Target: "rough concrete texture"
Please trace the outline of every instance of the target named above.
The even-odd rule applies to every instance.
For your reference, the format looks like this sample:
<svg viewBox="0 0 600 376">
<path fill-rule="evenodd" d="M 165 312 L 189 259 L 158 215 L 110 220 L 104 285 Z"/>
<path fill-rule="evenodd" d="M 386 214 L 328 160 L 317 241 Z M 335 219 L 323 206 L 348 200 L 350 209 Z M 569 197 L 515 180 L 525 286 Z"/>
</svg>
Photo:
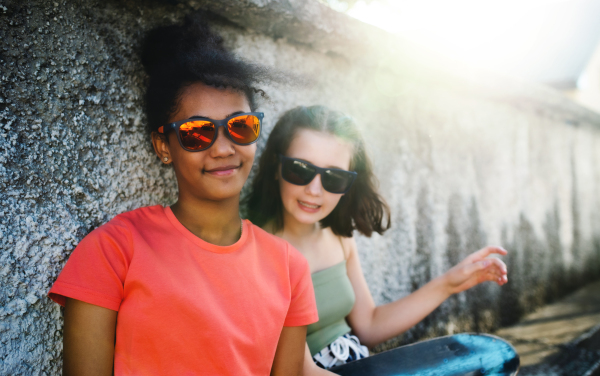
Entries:
<svg viewBox="0 0 600 376">
<path fill-rule="evenodd" d="M 280 113 L 294 105 L 323 103 L 354 115 L 363 130 L 381 183 L 381 190 L 393 210 L 393 227 L 385 236 L 357 237 L 365 273 L 376 302 L 385 303 L 404 296 L 484 244 L 501 244 L 508 249 L 509 284 L 501 288 L 488 284 L 451 298 L 417 327 L 378 349 L 429 336 L 468 330 L 487 331 L 516 321 L 520 316 L 600 275 L 600 131 L 600 115 L 581 108 L 554 91 L 465 68 L 423 52 L 380 31 L 333 13 L 314 1 L 197 1 L 180 3 L 148 1 L 0 0 L 0 337 L 1 375 L 60 374 L 62 318 L 60 309 L 45 296 L 76 244 L 83 236 L 118 213 L 144 205 L 173 203 L 177 192 L 173 173 L 155 158 L 143 130 L 142 96 L 145 80 L 136 51 L 143 33 L 153 26 L 177 20 L 192 9 L 205 8 L 221 16 L 214 23 L 232 49 L 245 58 L 306 78 L 305 86 L 265 86 L 271 100 L 260 107 L 266 114 L 266 136 Z"/>
</svg>

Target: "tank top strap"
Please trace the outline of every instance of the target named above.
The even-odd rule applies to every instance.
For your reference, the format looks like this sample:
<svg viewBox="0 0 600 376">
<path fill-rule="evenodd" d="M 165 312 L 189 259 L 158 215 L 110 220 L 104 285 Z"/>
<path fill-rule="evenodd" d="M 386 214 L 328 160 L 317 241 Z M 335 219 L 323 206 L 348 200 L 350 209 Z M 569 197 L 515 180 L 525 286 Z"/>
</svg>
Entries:
<svg viewBox="0 0 600 376">
<path fill-rule="evenodd" d="M 343 259 L 347 262 L 346 251 L 344 247 L 343 241 L 341 236 L 337 236 L 338 239 L 340 243 L 343 256 Z"/>
</svg>

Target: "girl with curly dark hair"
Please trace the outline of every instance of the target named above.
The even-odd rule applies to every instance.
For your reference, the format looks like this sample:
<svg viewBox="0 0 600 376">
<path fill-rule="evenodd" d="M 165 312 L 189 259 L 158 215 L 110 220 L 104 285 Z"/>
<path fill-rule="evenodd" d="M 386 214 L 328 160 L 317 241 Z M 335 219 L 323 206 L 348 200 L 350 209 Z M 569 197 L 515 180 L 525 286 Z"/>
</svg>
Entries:
<svg viewBox="0 0 600 376">
<path fill-rule="evenodd" d="M 308 265 L 305 259 L 285 241 L 268 233 L 239 217 L 239 195 L 252 166 L 264 115 L 255 109 L 256 82 L 269 76 L 265 69 L 239 60 L 224 48 L 222 39 L 211 31 L 202 17 L 187 17 L 184 24 L 156 28 L 149 33 L 143 46 L 142 61 L 150 79 L 146 97 L 148 124 L 153 146 L 160 162 L 174 169 L 179 191 L 177 202 L 169 207 L 155 206 L 141 208 L 121 214 L 86 236 L 76 248 L 49 293 L 52 299 L 64 306 L 64 375 L 244 375 L 299 375 L 302 370 L 307 325 L 318 320 Z"/>
<path fill-rule="evenodd" d="M 367 155 L 364 142 L 352 118 L 322 106 L 296 107 L 286 112 L 278 121 L 271 133 L 259 163 L 259 170 L 252 184 L 251 193 L 245 199 L 250 220 L 270 232 L 288 241 L 306 257 L 311 270 L 319 314 L 319 322 L 308 326 L 304 371 L 311 374 L 332 374 L 316 366 L 327 368 L 368 356 L 369 352 L 365 345 L 371 347 L 400 334 L 419 322 L 452 294 L 465 290 L 484 281 L 494 281 L 501 286 L 507 282 L 506 264 L 496 258 L 487 257 L 493 254 L 506 255 L 504 248 L 487 247 L 473 253 L 459 264 L 406 297 L 382 306 L 376 306 L 370 293 L 360 265 L 356 244 L 352 236 L 354 229 L 368 237 L 374 232 L 381 234 L 390 227 L 390 212 L 382 197 L 378 194 L 371 163 Z"/>
</svg>

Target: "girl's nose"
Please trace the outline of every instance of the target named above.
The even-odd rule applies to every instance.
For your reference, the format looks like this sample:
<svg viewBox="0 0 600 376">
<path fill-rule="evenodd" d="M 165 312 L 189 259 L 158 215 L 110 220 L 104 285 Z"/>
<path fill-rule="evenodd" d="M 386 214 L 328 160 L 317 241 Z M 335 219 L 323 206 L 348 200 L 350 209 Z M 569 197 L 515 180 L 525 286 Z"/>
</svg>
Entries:
<svg viewBox="0 0 600 376">
<path fill-rule="evenodd" d="M 218 131 L 217 138 L 214 143 L 209 149 L 212 157 L 216 158 L 221 157 L 226 157 L 231 155 L 235 153 L 235 150 L 233 142 L 226 135 L 224 127 L 218 127 Z"/>
<path fill-rule="evenodd" d="M 309 184 L 305 186 L 305 190 L 307 194 L 309 194 L 313 196 L 320 196 L 322 193 L 321 175 L 317 174 Z"/>
</svg>

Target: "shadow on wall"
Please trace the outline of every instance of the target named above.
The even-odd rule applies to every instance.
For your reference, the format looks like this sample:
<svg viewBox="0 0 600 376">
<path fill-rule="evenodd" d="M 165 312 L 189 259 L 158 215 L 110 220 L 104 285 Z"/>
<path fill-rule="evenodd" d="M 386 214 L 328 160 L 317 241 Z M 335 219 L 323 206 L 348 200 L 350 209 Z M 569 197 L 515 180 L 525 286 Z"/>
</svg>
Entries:
<svg viewBox="0 0 600 376">
<path fill-rule="evenodd" d="M 494 284 L 483 284 L 451 297 L 421 322 L 407 332 L 376 347 L 373 351 L 378 352 L 428 338 L 463 332 L 492 332 L 502 326 L 514 324 L 524 315 L 543 305 L 559 299 L 583 284 L 596 280 L 600 270 L 600 238 L 595 238 L 592 252 L 579 252 L 580 257 L 587 254 L 587 258 L 574 261 L 570 269 L 565 265 L 560 234 L 560 217 L 557 202 L 551 211 L 547 213 L 544 225 L 544 239 L 538 238 L 531 222 L 523 215 L 512 232 L 513 238 L 509 239 L 507 227 L 502 230 L 502 243 L 505 248 L 511 250 L 504 260 L 509 271 L 509 282 L 501 288 Z M 482 227 L 476 200 L 471 199 L 467 207 L 459 195 L 452 195 L 448 203 L 448 221 L 445 229 L 447 236 L 446 254 L 448 265 L 455 265 L 468 255 L 467 250 L 479 249 L 486 245 L 486 235 Z M 417 253 L 413 259 L 411 279 L 412 292 L 427 282 L 431 276 L 433 237 L 431 213 L 432 209 L 427 200 L 427 189 L 421 191 L 418 202 Z M 575 240 L 579 229 L 574 225 L 573 236 Z M 578 208 L 575 202 L 573 209 Z"/>
</svg>

